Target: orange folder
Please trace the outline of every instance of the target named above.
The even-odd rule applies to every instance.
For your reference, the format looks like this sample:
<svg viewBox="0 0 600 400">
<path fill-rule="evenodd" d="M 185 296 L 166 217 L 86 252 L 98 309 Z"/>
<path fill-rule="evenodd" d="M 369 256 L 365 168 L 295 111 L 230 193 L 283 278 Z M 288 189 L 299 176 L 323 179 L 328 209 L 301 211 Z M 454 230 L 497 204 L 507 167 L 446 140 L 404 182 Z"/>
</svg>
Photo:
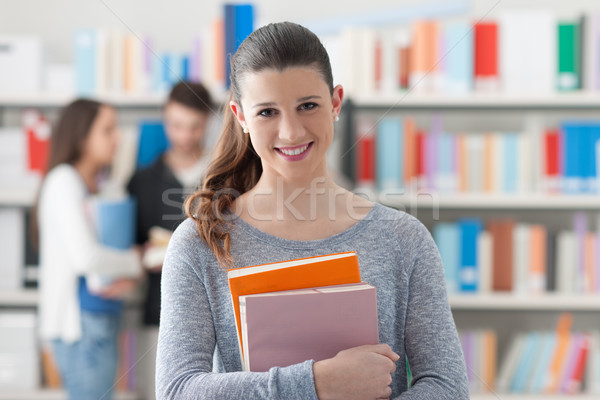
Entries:
<svg viewBox="0 0 600 400">
<path fill-rule="evenodd" d="M 241 324 L 239 302 L 239 296 L 246 295 L 333 285 L 355 283 L 361 283 L 357 252 L 345 252 L 332 254 L 239 268 L 228 270 L 228 277 L 240 347 L 240 354 L 243 354 L 241 335 Z"/>
</svg>

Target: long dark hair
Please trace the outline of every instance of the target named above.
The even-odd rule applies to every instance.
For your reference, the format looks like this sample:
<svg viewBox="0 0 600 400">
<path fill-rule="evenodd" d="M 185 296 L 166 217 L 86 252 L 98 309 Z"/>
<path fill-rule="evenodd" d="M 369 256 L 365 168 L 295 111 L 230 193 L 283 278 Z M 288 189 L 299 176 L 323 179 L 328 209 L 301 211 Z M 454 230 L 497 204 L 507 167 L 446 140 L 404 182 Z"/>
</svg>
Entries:
<svg viewBox="0 0 600 400">
<path fill-rule="evenodd" d="M 50 142 L 50 152 L 46 172 L 46 176 L 54 168 L 61 164 L 65 163 L 73 165 L 81 158 L 85 142 L 90 132 L 91 127 L 103 103 L 88 99 L 76 99 L 63 108 L 56 124 L 52 131 Z M 38 248 L 38 236 L 39 232 L 38 223 L 38 210 L 39 192 L 32 210 L 30 229 L 30 235 L 34 246 Z"/>
<path fill-rule="evenodd" d="M 261 160 L 254 150 L 248 134 L 244 134 L 228 103 L 224 107 L 224 120 L 219 140 L 213 154 L 213 159 L 206 172 L 202 188 L 186 199 L 185 208 L 187 215 L 194 219 L 200 236 L 214 253 L 219 263 L 225 268 L 232 268 L 234 263 L 230 251 L 230 236 L 228 230 L 228 213 L 235 198 L 254 187 L 262 174 Z M 258 29 L 242 42 L 231 60 L 230 91 L 230 101 L 234 100 L 240 105 L 242 96 L 240 84 L 245 74 L 259 72 L 266 69 L 275 69 L 281 71 L 289 67 L 313 67 L 319 72 L 333 96 L 333 78 L 328 54 L 318 37 L 311 31 L 300 25 L 289 22 L 269 24 Z"/>
</svg>

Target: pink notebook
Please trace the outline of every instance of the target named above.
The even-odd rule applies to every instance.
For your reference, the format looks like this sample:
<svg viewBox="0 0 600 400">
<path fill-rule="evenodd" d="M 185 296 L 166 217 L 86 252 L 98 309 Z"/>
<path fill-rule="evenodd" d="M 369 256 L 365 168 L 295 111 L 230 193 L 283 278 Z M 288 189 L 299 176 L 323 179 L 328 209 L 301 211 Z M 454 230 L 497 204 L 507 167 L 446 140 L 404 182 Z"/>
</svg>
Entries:
<svg viewBox="0 0 600 400">
<path fill-rule="evenodd" d="M 317 361 L 333 357 L 341 350 L 362 345 L 379 343 L 376 288 L 365 282 L 359 283 L 240 296 L 240 307 L 243 347 L 243 366 L 245 371 L 264 372 L 275 366 L 285 367 L 311 359 Z"/>
</svg>

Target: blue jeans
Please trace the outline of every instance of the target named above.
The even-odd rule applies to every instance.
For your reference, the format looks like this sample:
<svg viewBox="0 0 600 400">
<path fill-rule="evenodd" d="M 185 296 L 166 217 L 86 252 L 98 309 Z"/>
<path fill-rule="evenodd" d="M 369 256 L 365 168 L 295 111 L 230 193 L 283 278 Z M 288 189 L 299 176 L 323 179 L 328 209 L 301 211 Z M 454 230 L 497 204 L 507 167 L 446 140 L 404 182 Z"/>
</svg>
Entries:
<svg viewBox="0 0 600 400">
<path fill-rule="evenodd" d="M 120 314 L 98 313 L 82 311 L 81 319 L 82 327 L 82 336 L 77 342 L 67 343 L 60 339 L 52 340 L 54 355 L 60 371 L 64 387 L 68 394 L 68 400 L 108 400 L 112 399 L 118 360 L 118 340 L 120 320 Z"/>
</svg>

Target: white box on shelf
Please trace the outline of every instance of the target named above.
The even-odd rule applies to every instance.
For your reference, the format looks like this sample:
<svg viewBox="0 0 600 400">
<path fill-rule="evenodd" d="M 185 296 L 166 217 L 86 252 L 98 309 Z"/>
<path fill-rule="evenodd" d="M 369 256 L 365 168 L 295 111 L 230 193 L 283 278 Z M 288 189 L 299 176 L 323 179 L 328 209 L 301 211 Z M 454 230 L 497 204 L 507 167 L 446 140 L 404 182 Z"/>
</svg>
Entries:
<svg viewBox="0 0 600 400">
<path fill-rule="evenodd" d="M 0 391 L 15 390 L 36 390 L 40 384 L 40 365 L 36 332 L 36 315 L 34 311 L 25 312 L 0 312 Z"/>
<path fill-rule="evenodd" d="M 39 92 L 41 88 L 42 72 L 42 42 L 41 38 L 35 36 L 21 35 L 0 35 L 0 92 L 7 93 L 35 93 Z"/>
</svg>

